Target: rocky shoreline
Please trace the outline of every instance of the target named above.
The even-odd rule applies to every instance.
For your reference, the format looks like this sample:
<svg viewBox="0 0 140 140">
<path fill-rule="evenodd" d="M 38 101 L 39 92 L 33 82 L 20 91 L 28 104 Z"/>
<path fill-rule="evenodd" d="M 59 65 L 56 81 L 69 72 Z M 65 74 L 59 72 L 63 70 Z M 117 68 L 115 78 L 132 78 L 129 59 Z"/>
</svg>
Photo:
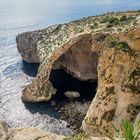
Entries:
<svg viewBox="0 0 140 140">
<path fill-rule="evenodd" d="M 73 138 L 71 137 L 66 137 L 62 135 L 57 135 L 49 132 L 45 132 L 37 128 L 21 128 L 13 129 L 9 129 L 5 121 L 0 121 L 0 139 L 3 140 L 73 140 Z M 91 137 L 87 137 L 86 135 L 86 138 L 83 134 L 78 136 L 78 140 L 79 140 L 80 136 L 82 138 L 80 139 L 89 140 L 107 140 L 107 138 L 103 138 Z"/>
</svg>

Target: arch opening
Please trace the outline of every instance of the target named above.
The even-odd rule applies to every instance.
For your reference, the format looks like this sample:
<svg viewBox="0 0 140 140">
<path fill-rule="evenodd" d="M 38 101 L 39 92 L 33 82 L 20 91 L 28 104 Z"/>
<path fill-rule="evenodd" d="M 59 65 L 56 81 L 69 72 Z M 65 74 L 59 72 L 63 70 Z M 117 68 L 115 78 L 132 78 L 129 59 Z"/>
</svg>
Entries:
<svg viewBox="0 0 140 140">
<path fill-rule="evenodd" d="M 51 72 L 50 77 L 50 81 L 55 89 L 58 91 L 56 93 L 53 97 L 53 99 L 57 99 L 63 101 L 61 100 L 66 100 L 69 98 L 65 96 L 66 91 L 67 92 L 78 92 L 80 95 L 80 97 L 75 98 L 75 100 L 82 101 L 91 101 L 94 97 L 96 93 L 97 86 L 97 82 L 99 81 L 96 80 L 92 81 L 86 80 L 88 81 L 81 81 L 65 71 L 64 69 L 60 69 L 54 70 L 54 68 Z"/>
<path fill-rule="evenodd" d="M 55 101 L 57 105 L 57 107 L 60 113 L 60 117 L 68 122 L 73 129 L 73 127 L 78 131 L 79 131 L 83 120 L 86 114 L 88 109 L 91 102 L 95 96 L 98 85 L 98 78 L 97 73 L 98 59 L 99 57 L 97 53 L 92 51 L 92 39 L 90 38 L 85 38 L 83 39 L 78 41 L 72 46 L 53 63 L 51 72 L 50 73 L 49 80 L 54 88 L 56 89 L 56 94 L 52 96 L 51 101 Z M 78 92 L 80 96 L 72 98 L 69 98 L 65 93 L 67 92 Z"/>
</svg>

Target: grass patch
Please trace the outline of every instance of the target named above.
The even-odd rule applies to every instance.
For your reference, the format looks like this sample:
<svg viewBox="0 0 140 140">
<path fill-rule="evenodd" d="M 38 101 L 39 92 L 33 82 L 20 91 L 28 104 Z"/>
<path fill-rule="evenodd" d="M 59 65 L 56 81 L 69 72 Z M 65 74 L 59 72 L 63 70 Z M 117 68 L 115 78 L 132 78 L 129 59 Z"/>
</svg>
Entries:
<svg viewBox="0 0 140 140">
<path fill-rule="evenodd" d="M 72 137 L 66 138 L 63 139 L 65 140 L 90 140 L 90 138 L 84 133 L 80 133 Z"/>
<path fill-rule="evenodd" d="M 98 23 L 94 22 L 96 23 L 94 23 L 89 27 L 92 29 L 94 29 L 98 27 Z"/>
<path fill-rule="evenodd" d="M 134 126 L 132 122 L 130 122 L 127 120 L 123 120 L 121 126 L 121 128 L 117 128 L 113 123 L 112 126 L 115 133 L 115 137 L 119 138 L 121 140 L 138 140 L 140 135 L 140 119 L 135 126 Z M 107 134 L 106 134 L 110 140 L 115 140 L 113 137 Z"/>
</svg>

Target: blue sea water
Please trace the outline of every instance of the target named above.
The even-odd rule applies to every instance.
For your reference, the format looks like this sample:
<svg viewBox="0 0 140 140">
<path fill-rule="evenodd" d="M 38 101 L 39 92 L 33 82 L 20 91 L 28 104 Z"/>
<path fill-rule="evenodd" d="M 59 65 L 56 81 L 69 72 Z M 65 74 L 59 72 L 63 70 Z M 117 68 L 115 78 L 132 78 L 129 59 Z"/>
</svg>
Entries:
<svg viewBox="0 0 140 140">
<path fill-rule="evenodd" d="M 21 91 L 23 87 L 29 83 L 31 78 L 22 71 L 23 67 L 20 55 L 17 52 L 15 39 L 16 35 L 22 32 L 34 30 L 42 28 L 46 28 L 47 26 L 60 23 L 64 23 L 69 21 L 78 19 L 86 16 L 90 16 L 100 14 L 107 12 L 117 11 L 136 10 L 140 10 L 140 0 L 79 0 L 0 0 L 0 118 L 5 119 L 10 127 L 36 126 L 53 132 L 57 132 L 68 135 L 72 133 L 72 129 L 66 128 L 66 122 L 62 121 L 61 122 L 51 117 L 46 105 L 39 106 L 39 107 L 31 105 L 33 106 L 30 108 L 36 108 L 35 110 L 31 111 L 24 105 L 20 98 L 21 96 Z M 39 111 L 42 110 L 42 112 Z"/>
</svg>

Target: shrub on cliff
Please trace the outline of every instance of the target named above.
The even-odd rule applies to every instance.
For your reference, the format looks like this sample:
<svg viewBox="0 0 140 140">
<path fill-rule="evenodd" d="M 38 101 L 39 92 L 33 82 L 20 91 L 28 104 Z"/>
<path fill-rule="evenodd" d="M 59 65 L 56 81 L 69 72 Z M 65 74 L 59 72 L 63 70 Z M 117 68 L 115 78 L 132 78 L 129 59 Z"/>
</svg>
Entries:
<svg viewBox="0 0 140 140">
<path fill-rule="evenodd" d="M 113 125 L 112 124 L 116 137 L 119 138 L 121 139 L 119 140 L 124 140 L 122 139 L 129 140 L 138 140 L 140 135 L 140 119 L 136 125 L 133 125 L 132 122 L 127 121 L 129 120 L 124 120 L 121 125 L 121 128 L 120 129 L 116 127 Z M 111 139 L 109 140 L 114 140 L 114 138 L 108 135 L 107 136 Z"/>
</svg>

